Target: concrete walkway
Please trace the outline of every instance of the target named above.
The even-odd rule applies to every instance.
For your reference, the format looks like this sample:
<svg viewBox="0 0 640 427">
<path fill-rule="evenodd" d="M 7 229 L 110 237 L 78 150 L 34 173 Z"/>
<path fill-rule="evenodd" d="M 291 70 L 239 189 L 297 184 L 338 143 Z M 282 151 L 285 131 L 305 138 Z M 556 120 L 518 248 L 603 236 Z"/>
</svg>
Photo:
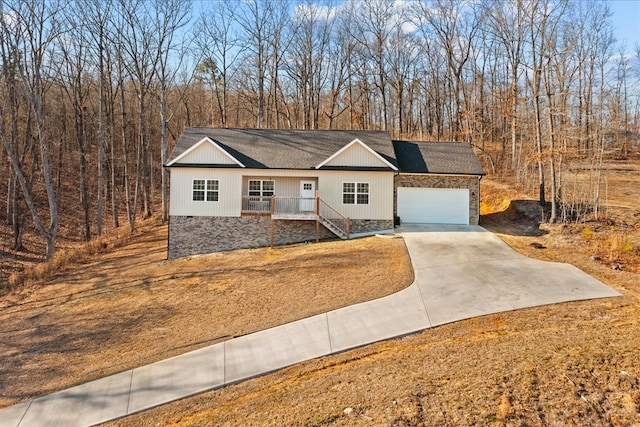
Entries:
<svg viewBox="0 0 640 427">
<path fill-rule="evenodd" d="M 340 309 L 231 340 L 84 384 L 0 410 L 1 427 L 56 426 L 88 426 L 118 418 L 175 400 L 276 370 L 296 363 L 467 318 L 528 307 L 569 301 L 620 296 L 617 292 L 571 265 L 538 261 L 519 255 L 495 236 L 478 226 L 405 226 L 399 231 L 405 240 L 415 272 L 415 282 L 404 290 L 380 299 Z"/>
</svg>

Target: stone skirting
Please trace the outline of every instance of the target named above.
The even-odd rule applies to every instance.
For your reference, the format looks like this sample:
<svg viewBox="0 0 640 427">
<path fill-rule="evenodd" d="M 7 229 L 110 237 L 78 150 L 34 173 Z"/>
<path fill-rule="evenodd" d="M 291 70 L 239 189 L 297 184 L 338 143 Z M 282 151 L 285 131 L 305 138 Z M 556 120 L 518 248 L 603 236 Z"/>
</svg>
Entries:
<svg viewBox="0 0 640 427">
<path fill-rule="evenodd" d="M 270 242 L 270 218 L 257 216 L 249 217 L 238 217 L 170 216 L 169 226 L 168 258 L 173 259 L 186 256 L 200 254 L 244 248 L 268 246 Z"/>
<path fill-rule="evenodd" d="M 213 217 L 193 216 L 170 216 L 169 227 L 168 260 L 186 256 L 238 249 L 265 247 L 270 246 L 271 224 L 270 216 Z M 274 225 L 274 245 L 282 245 L 316 241 L 316 221 L 286 220 L 275 220 Z M 393 228 L 393 222 L 389 220 L 351 220 L 351 234 L 387 230 Z M 326 239 L 337 238 L 333 233 L 320 224 L 319 233 L 320 239 Z"/>
<path fill-rule="evenodd" d="M 283 245 L 295 243 L 312 242 L 316 240 L 316 222 L 314 221 L 286 220 L 276 220 L 274 223 L 274 245 Z M 319 236 L 321 240 L 333 238 L 337 238 L 335 235 L 321 224 L 320 223 L 319 232 Z"/>
<path fill-rule="evenodd" d="M 479 221 L 479 211 L 480 181 L 478 176 L 464 175 L 455 175 L 403 174 L 395 175 L 394 190 L 394 216 L 397 216 L 397 187 L 432 188 L 469 189 L 469 224 L 478 225 Z"/>
<path fill-rule="evenodd" d="M 362 220 L 350 219 L 350 234 L 365 233 L 388 230 L 395 228 L 392 220 Z"/>
</svg>

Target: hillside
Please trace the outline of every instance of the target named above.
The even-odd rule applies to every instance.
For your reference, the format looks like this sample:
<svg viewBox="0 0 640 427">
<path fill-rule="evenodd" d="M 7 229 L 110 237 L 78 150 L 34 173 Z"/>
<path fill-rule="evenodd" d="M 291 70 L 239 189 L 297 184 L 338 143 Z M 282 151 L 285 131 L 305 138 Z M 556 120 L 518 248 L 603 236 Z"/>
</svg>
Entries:
<svg viewBox="0 0 640 427">
<path fill-rule="evenodd" d="M 612 167 L 609 183 L 611 200 L 619 200 L 626 206 L 611 206 L 607 221 L 567 226 L 541 226 L 536 219 L 536 202 L 501 183 L 489 180 L 483 181 L 484 225 L 519 251 L 534 258 L 572 263 L 623 293 L 622 298 L 560 304 L 492 315 L 443 326 L 402 338 L 303 363 L 268 375 L 170 404 L 108 424 L 112 426 L 228 426 L 239 425 L 360 426 L 559 425 L 632 426 L 640 424 L 640 359 L 636 356 L 640 336 L 640 279 L 638 258 L 639 228 L 633 222 L 637 216 L 640 201 L 625 196 L 640 180 L 638 169 L 633 165 L 627 172 Z M 630 239 L 634 245 L 631 251 L 616 247 L 615 234 Z M 611 268 L 613 262 L 624 264 L 622 271 Z"/>
<path fill-rule="evenodd" d="M 640 341 L 639 200 L 630 196 L 640 180 L 640 166 L 619 163 L 608 168 L 608 214 L 599 221 L 565 225 L 540 225 L 536 201 L 502 182 L 483 179 L 483 224 L 519 251 L 535 258 L 572 263 L 625 294 L 622 298 L 560 304 L 486 316 L 428 330 L 410 336 L 303 363 L 284 370 L 167 405 L 111 423 L 120 426 L 161 425 L 555 425 L 634 425 L 640 422 L 640 364 L 636 347 Z M 0 298 L 3 327 L 0 351 L 1 407 L 36 396 L 286 321 L 393 292 L 411 282 L 411 272 L 401 239 L 368 239 L 232 252 L 165 262 L 166 228 L 152 221 L 141 225 L 135 234 L 78 263 L 70 263 L 50 277 Z M 388 265 L 391 258 L 394 269 L 374 269 L 369 266 Z M 393 277 L 398 279 L 390 286 L 379 286 Z M 308 310 L 312 299 L 315 311 Z"/>
</svg>

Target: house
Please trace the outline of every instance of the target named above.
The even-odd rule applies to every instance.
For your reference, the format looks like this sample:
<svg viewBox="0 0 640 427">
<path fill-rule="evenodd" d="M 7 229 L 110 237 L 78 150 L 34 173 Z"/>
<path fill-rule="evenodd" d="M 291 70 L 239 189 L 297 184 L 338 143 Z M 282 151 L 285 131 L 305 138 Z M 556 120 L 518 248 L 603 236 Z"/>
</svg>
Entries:
<svg viewBox="0 0 640 427">
<path fill-rule="evenodd" d="M 294 243 L 334 237 L 346 238 L 389 231 L 399 222 L 424 222 L 478 224 L 479 215 L 479 181 L 484 173 L 471 147 L 462 143 L 421 143 L 390 140 L 389 133 L 381 131 L 227 129 L 193 127 L 185 130 L 165 165 L 170 171 L 169 258 L 234 249 Z"/>
</svg>

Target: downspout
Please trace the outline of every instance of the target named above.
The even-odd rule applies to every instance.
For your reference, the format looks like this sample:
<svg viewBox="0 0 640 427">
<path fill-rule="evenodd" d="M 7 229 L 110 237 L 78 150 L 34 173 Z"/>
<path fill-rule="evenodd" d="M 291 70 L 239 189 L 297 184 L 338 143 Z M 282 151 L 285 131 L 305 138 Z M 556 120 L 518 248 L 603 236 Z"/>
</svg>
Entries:
<svg viewBox="0 0 640 427">
<path fill-rule="evenodd" d="M 314 210 L 316 222 L 316 243 L 318 243 L 320 239 L 320 218 L 319 213 L 320 215 L 319 208 L 319 192 L 316 188 L 314 202 L 315 203 Z"/>
<path fill-rule="evenodd" d="M 168 229 L 167 236 L 167 255 L 166 259 L 169 260 L 170 258 L 170 254 L 171 234 L 171 215 L 167 215 L 167 225 Z M 169 199 L 167 196 L 167 201 L 166 199 L 167 205 L 165 206 L 169 207 Z M 162 165 L 163 169 L 165 168 L 169 169 L 166 165 Z M 167 182 L 165 182 L 166 186 Z M 170 193 L 169 191 L 169 195 L 170 197 Z"/>
<path fill-rule="evenodd" d="M 168 227 L 167 238 L 167 258 L 165 259 L 169 260 L 170 258 L 170 248 L 171 240 L 170 236 L 171 232 L 171 216 L 168 216 L 167 223 Z"/>
<path fill-rule="evenodd" d="M 478 193 L 477 198 L 477 225 L 480 225 L 480 219 L 481 215 L 480 210 L 480 183 L 483 177 L 483 175 L 479 175 L 478 178 L 478 184 L 477 189 Z"/>
<path fill-rule="evenodd" d="M 393 182 L 393 219 L 392 217 L 394 229 L 396 226 L 400 228 L 400 218 L 398 217 L 397 210 L 397 179 L 400 175 L 400 171 L 399 170 L 395 172 Z"/>
</svg>

